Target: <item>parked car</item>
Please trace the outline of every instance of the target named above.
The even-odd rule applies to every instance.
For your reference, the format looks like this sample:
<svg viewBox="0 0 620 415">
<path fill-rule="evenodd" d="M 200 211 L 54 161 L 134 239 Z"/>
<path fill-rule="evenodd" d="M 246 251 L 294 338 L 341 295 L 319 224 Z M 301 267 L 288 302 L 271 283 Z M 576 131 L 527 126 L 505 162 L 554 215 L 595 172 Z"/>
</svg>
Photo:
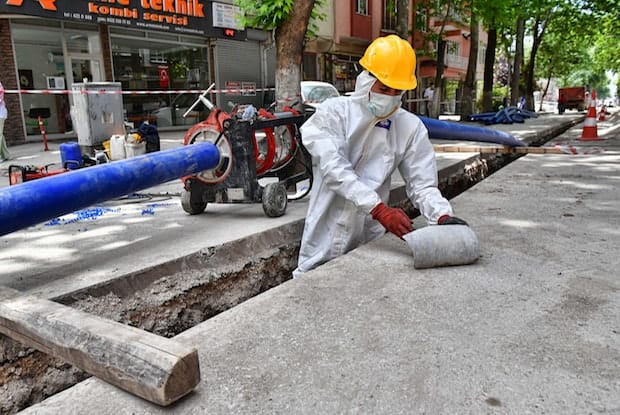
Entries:
<svg viewBox="0 0 620 415">
<path fill-rule="evenodd" d="M 307 117 L 313 114 L 317 107 L 325 100 L 332 97 L 337 97 L 340 95 L 335 86 L 327 82 L 319 81 L 301 81 L 301 97 L 304 110 Z"/>
<path fill-rule="evenodd" d="M 156 122 L 158 127 L 163 127 L 181 125 L 193 125 L 205 119 L 209 112 L 202 103 L 197 104 L 190 114 L 186 117 L 182 116 L 198 98 L 198 93 L 183 93 L 174 97 L 170 105 L 163 106 L 152 111 L 151 115 L 156 117 Z"/>
</svg>

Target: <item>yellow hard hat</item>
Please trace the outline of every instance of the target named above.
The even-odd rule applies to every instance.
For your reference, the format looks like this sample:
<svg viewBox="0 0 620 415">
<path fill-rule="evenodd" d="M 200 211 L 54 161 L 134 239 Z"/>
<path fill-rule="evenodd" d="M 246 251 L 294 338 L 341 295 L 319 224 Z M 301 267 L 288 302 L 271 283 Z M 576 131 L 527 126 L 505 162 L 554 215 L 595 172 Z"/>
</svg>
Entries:
<svg viewBox="0 0 620 415">
<path fill-rule="evenodd" d="M 396 35 L 389 35 L 384 37 L 380 37 L 376 39 L 369 45 L 359 63 L 369 72 L 388 87 L 400 90 L 411 90 L 416 88 L 417 82 L 415 75 L 416 63 L 416 58 L 414 50 L 408 42 Z"/>
</svg>

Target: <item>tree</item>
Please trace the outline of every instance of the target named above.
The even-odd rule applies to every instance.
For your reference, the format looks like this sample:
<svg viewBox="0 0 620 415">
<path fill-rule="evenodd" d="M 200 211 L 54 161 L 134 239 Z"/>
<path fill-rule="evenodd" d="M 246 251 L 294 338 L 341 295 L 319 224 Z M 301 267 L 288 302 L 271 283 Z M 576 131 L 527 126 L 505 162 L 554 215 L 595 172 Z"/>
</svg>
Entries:
<svg viewBox="0 0 620 415">
<path fill-rule="evenodd" d="M 397 33 L 400 37 L 404 39 L 408 39 L 410 35 L 411 31 L 409 25 L 409 0 L 396 0 L 396 7 L 397 25 L 396 29 Z M 393 2 L 395 0 L 390 0 Z"/>
<path fill-rule="evenodd" d="M 546 35 L 539 48 L 536 63 L 536 72 L 535 77 L 545 79 L 542 93 L 542 97 L 546 96 L 552 79 L 560 79 L 561 86 L 572 86 L 565 82 L 568 76 L 579 68 L 587 68 L 589 61 L 589 47 L 583 38 L 588 35 L 584 31 L 585 25 L 580 24 L 583 18 L 574 14 L 575 10 L 566 10 L 559 13 L 549 23 Z M 538 110 L 542 110 L 542 99 Z"/>
<path fill-rule="evenodd" d="M 423 53 L 427 55 L 436 55 L 436 71 L 434 83 L 434 91 L 431 112 L 432 117 L 439 114 L 440 104 L 445 86 L 444 73 L 447 42 L 444 40 L 446 29 L 449 23 L 455 22 L 463 24 L 457 16 L 465 16 L 469 13 L 466 8 L 466 0 L 438 0 L 432 3 L 415 3 L 417 8 L 425 10 L 429 14 L 429 4 L 433 7 L 432 11 L 436 17 L 435 24 L 438 29 L 435 31 L 430 31 L 423 35 L 425 47 Z M 435 50 L 428 50 L 428 45 L 436 45 Z"/>
<path fill-rule="evenodd" d="M 300 94 L 301 66 L 303 55 L 304 40 L 310 25 L 311 18 L 322 19 L 322 15 L 318 12 L 318 8 L 322 6 L 324 0 L 263 0 L 259 2 L 252 0 L 235 0 L 236 4 L 244 11 L 245 15 L 242 19 L 243 25 L 273 31 L 275 37 L 276 51 L 275 95 L 278 108 L 296 101 Z"/>
<path fill-rule="evenodd" d="M 475 112 L 476 75 L 477 73 L 477 63 L 479 36 L 479 22 L 474 10 L 474 8 L 472 8 L 470 19 L 470 43 L 471 45 L 466 75 L 464 81 L 460 99 L 460 114 L 462 118 L 467 116 Z"/>
<path fill-rule="evenodd" d="M 510 88 L 511 92 L 510 99 L 510 104 L 514 106 L 518 102 L 520 95 L 520 89 L 519 87 L 521 75 L 521 66 L 523 61 L 524 49 L 524 36 L 525 30 L 524 28 L 525 20 L 523 16 L 518 16 L 517 19 L 515 42 L 515 52 L 513 62 L 513 67 Z"/>
<path fill-rule="evenodd" d="M 506 36 L 499 36 L 506 33 L 515 20 L 514 13 L 518 8 L 513 5 L 511 0 L 477 0 L 474 4 L 474 11 L 479 17 L 483 26 L 487 32 L 487 45 L 485 53 L 485 60 L 483 80 L 482 107 L 482 112 L 489 112 L 493 110 L 493 88 L 496 77 L 495 69 L 498 38 L 502 39 Z"/>
</svg>

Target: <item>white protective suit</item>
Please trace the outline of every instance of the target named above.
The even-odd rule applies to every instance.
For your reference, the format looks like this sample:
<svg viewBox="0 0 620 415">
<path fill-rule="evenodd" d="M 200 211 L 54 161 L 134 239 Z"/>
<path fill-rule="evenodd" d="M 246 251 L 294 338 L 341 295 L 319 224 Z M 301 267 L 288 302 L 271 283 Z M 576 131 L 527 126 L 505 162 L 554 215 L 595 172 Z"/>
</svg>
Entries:
<svg viewBox="0 0 620 415">
<path fill-rule="evenodd" d="M 364 70 L 357 78 L 355 92 L 349 97 L 339 97 L 326 100 L 318 108 L 315 113 L 301 128 L 303 143 L 312 156 L 313 164 L 313 184 L 306 218 L 297 267 L 293 272 L 294 277 L 383 235 L 386 231 L 382 225 L 371 217 L 370 212 L 380 201 L 387 203 L 390 190 L 392 172 L 397 168 L 405 181 L 407 196 L 430 224 L 435 224 L 441 215 L 452 215 L 451 206 L 437 188 L 438 183 L 435 154 L 426 128 L 417 116 L 401 108 L 384 120 L 374 117 L 367 108 L 370 90 L 376 79 Z"/>
</svg>

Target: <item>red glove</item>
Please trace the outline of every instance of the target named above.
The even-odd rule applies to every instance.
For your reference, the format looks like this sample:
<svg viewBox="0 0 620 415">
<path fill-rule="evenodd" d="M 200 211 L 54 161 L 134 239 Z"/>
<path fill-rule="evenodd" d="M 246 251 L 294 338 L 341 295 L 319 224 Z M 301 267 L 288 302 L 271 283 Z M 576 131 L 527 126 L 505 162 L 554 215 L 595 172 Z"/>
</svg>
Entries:
<svg viewBox="0 0 620 415">
<path fill-rule="evenodd" d="M 370 212 L 374 220 L 378 221 L 390 232 L 401 238 L 406 234 L 414 230 L 411 222 L 411 220 L 403 209 L 390 207 L 381 202 Z"/>
</svg>

